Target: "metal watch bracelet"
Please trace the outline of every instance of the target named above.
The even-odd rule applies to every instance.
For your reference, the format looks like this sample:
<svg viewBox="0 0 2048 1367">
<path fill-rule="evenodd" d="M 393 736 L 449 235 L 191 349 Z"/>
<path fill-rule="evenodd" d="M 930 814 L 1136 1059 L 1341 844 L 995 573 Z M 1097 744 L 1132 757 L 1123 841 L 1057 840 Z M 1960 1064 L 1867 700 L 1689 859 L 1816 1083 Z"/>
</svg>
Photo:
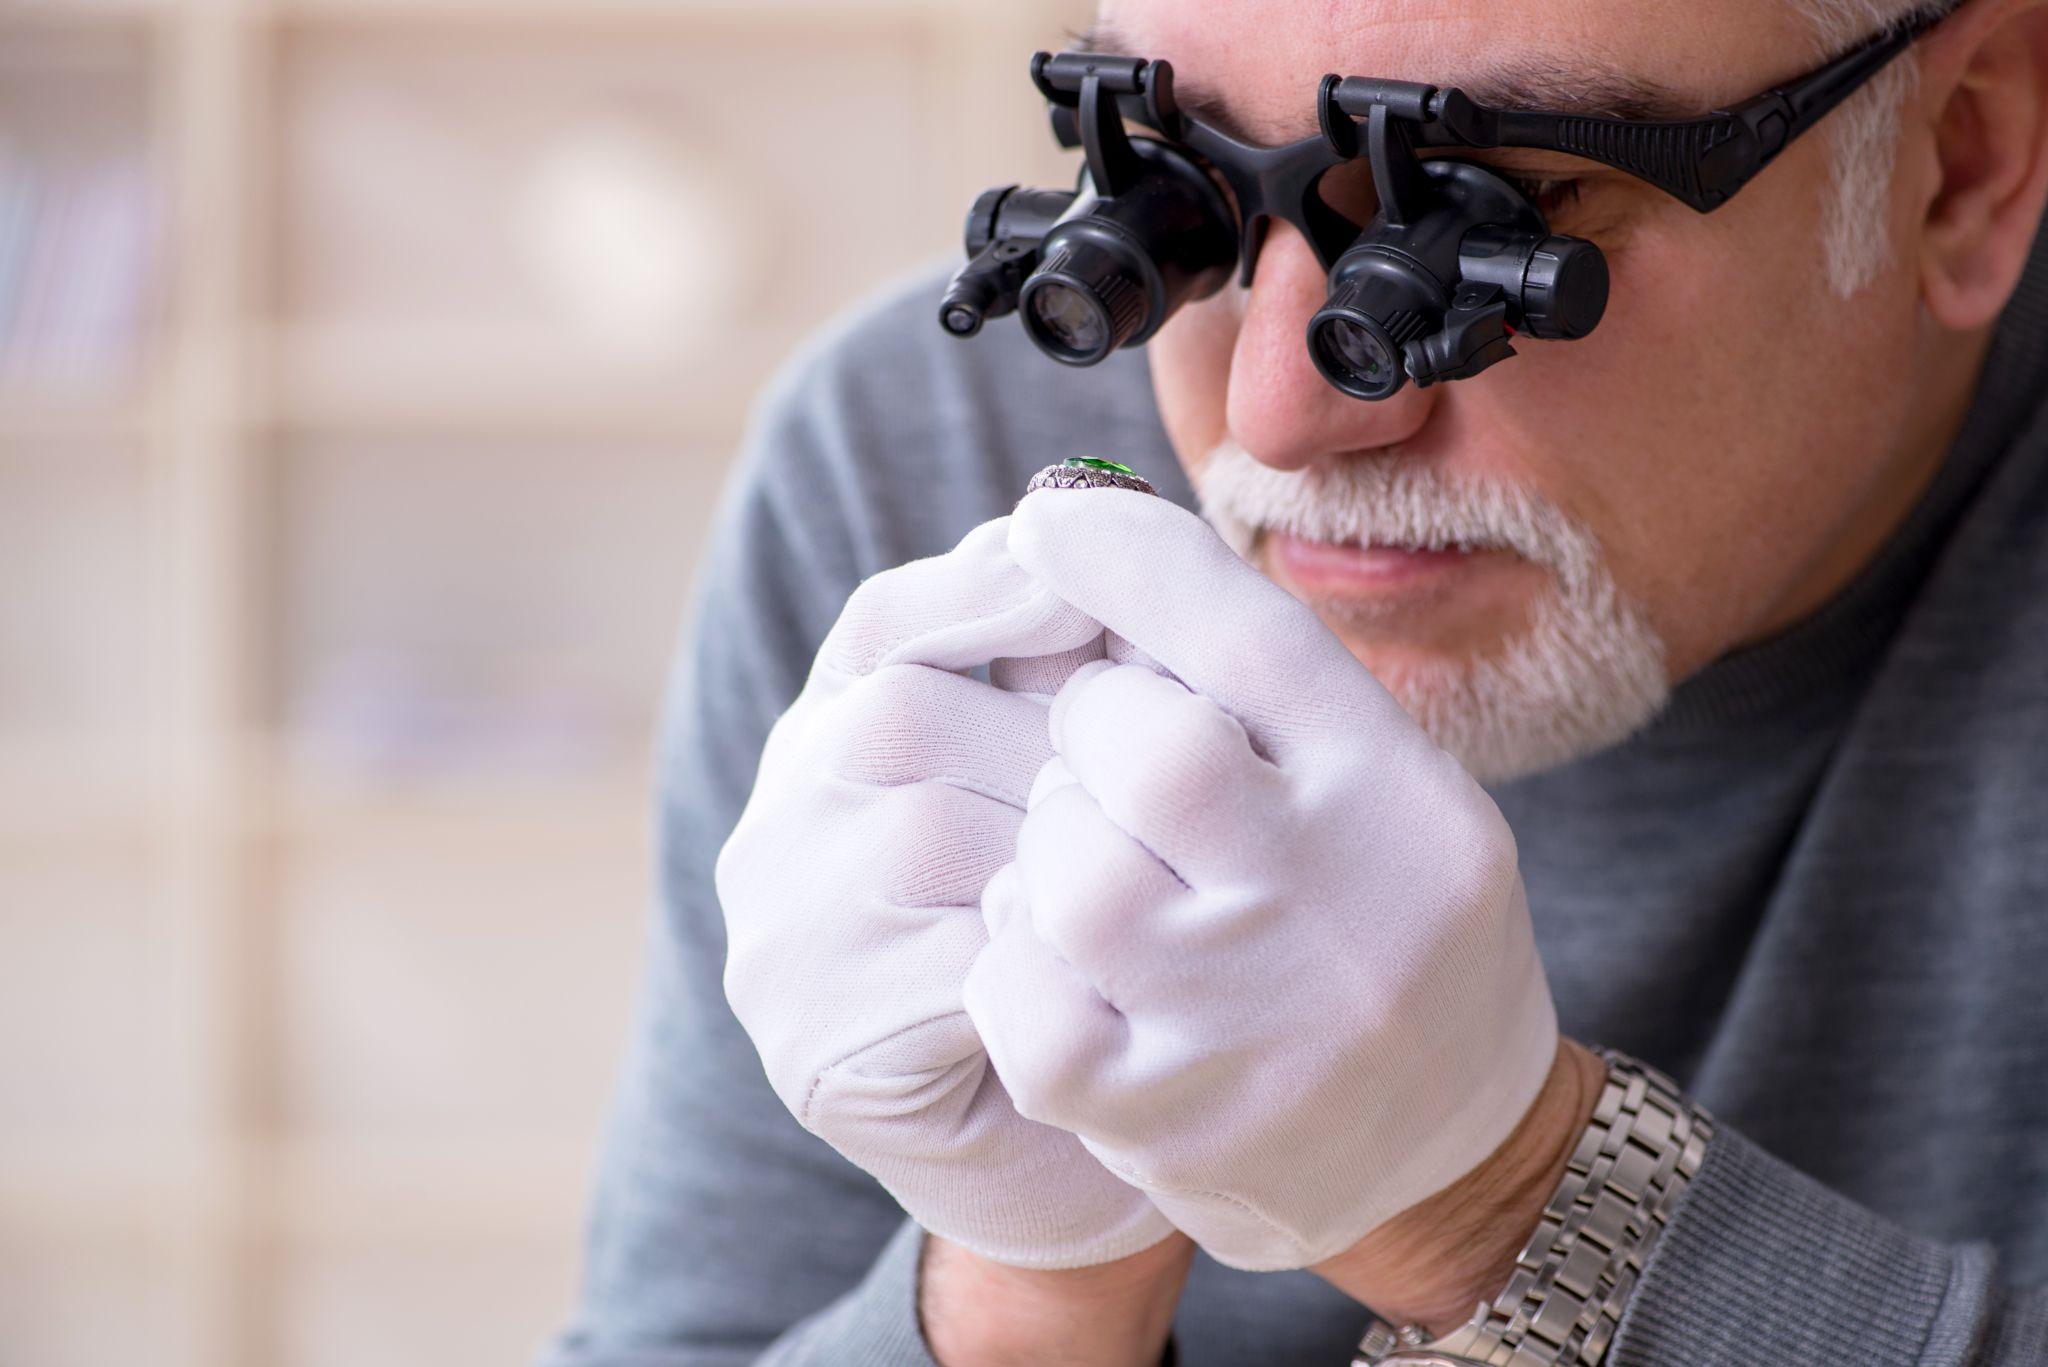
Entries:
<svg viewBox="0 0 2048 1367">
<path fill-rule="evenodd" d="M 1712 1118 L 1658 1071 L 1615 1051 L 1601 1048 L 1609 1072 L 1597 1108 L 1507 1285 L 1492 1302 L 1481 1303 L 1468 1323 L 1432 1342 L 1415 1326 L 1399 1328 L 1376 1318 L 1361 1342 L 1352 1367 L 1595 1367 L 1603 1361 L 1639 1277 L 1690 1180 L 1697 1174 L 1712 1133 Z"/>
</svg>

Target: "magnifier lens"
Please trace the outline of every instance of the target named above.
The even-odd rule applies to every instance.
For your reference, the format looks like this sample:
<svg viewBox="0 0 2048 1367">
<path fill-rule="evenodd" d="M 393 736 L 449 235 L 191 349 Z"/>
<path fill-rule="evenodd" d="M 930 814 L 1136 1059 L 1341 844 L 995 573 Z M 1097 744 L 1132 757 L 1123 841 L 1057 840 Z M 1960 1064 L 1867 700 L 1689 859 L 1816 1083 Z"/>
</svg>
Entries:
<svg viewBox="0 0 2048 1367">
<path fill-rule="evenodd" d="M 1334 359 L 1366 385 L 1375 386 L 1383 382 L 1393 368 L 1392 359 L 1383 341 L 1375 334 L 1347 319 L 1334 319 L 1325 324 L 1321 338 Z"/>
<path fill-rule="evenodd" d="M 1312 355 L 1325 376 L 1346 392 L 1360 398 L 1375 399 L 1388 397 L 1402 387 L 1406 375 L 1398 354 L 1384 333 L 1353 316 L 1327 312 L 1315 320 L 1311 333 Z"/>
<path fill-rule="evenodd" d="M 1095 357 L 1109 351 L 1107 319 L 1101 306 L 1070 285 L 1056 280 L 1045 282 L 1030 295 L 1029 308 L 1040 335 L 1071 356 Z"/>
</svg>

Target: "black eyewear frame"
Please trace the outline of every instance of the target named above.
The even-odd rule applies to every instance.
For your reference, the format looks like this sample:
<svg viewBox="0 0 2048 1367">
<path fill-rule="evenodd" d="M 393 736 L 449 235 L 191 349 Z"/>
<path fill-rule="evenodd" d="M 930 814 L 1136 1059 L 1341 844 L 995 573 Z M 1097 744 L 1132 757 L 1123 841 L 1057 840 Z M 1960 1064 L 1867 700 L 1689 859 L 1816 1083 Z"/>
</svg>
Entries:
<svg viewBox="0 0 2048 1367">
<path fill-rule="evenodd" d="M 941 325 L 957 336 L 972 337 L 988 319 L 1024 308 L 1026 328 L 1043 351 L 1071 365 L 1094 365 L 1116 347 L 1142 345 L 1180 305 L 1220 289 L 1232 264 L 1247 287 L 1273 218 L 1299 229 L 1338 293 L 1348 266 L 1378 277 L 1406 270 L 1393 298 L 1380 278 L 1352 288 L 1369 296 L 1345 307 L 1377 339 L 1365 349 L 1394 373 L 1353 385 L 1324 365 L 1333 382 L 1360 398 L 1384 398 L 1408 376 L 1423 384 L 1467 377 L 1511 353 L 1515 333 L 1571 339 L 1589 333 L 1606 306 L 1606 259 L 1592 242 L 1550 236 L 1542 215 L 1504 179 L 1469 161 L 1418 158 L 1429 149 L 1529 149 L 1569 155 L 1617 169 L 1706 214 L 1721 207 L 1790 146 L 1959 6 L 1957 0 L 1880 34 L 1814 71 L 1727 108 L 1683 120 L 1634 119 L 1488 106 L 1457 88 L 1332 74 L 1319 83 L 1317 134 L 1279 147 L 1250 145 L 1179 107 L 1170 63 L 1087 52 L 1037 53 L 1029 69 L 1062 147 L 1083 149 L 1087 164 L 1075 193 L 1007 187 L 982 195 L 967 219 L 967 263 L 940 306 Z M 1325 200 L 1322 180 L 1334 167 L 1369 157 L 1379 208 L 1373 223 L 1361 226 Z M 1499 303 L 1498 317 L 1421 355 L 1432 337 Z M 1465 287 L 1477 283 L 1500 296 L 1482 301 Z M 1126 120 L 1158 135 L 1133 139 Z"/>
</svg>

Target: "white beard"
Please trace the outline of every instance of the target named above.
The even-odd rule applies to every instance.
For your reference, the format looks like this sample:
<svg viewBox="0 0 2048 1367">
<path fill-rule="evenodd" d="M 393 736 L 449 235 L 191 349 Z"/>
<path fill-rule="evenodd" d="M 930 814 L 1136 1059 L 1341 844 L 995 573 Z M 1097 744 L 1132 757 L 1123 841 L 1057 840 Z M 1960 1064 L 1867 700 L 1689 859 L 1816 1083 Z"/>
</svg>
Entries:
<svg viewBox="0 0 2048 1367">
<path fill-rule="evenodd" d="M 1535 601 L 1528 626 L 1489 657 L 1375 669 L 1376 676 L 1426 732 L 1483 783 L 1500 783 L 1570 761 L 1623 740 L 1662 709 L 1669 697 L 1664 645 L 1641 610 L 1619 591 L 1592 536 L 1552 505 L 1515 486 L 1449 479 L 1423 461 L 1393 455 L 1347 460 L 1335 468 L 1288 472 L 1265 465 L 1232 440 L 1214 450 L 1196 480 L 1204 515 L 1241 556 L 1249 557 L 1260 532 L 1278 531 L 1309 540 L 1420 549 L 1502 548 L 1549 572 L 1551 584 Z M 1359 603 L 1311 596 L 1308 603 L 1332 625 L 1363 616 Z"/>
</svg>

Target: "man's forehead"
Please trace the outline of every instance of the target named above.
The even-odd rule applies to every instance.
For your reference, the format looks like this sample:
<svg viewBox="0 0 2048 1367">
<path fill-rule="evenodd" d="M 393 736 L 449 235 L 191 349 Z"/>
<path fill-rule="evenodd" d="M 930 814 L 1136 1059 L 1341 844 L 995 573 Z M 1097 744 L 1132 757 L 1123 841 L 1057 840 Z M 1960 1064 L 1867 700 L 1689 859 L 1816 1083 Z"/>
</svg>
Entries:
<svg viewBox="0 0 2048 1367">
<path fill-rule="evenodd" d="M 1808 68 L 1819 56 L 1811 35 L 1784 4 L 1731 0 L 1715 5 L 1644 4 L 1638 0 L 1355 0 L 1107 0 L 1083 41 L 1093 50 L 1172 60 L 1183 105 L 1199 117 L 1249 142 L 1278 143 L 1313 134 L 1315 86 L 1326 72 L 1454 85 L 1487 104 L 1626 118 L 1685 118 L 1740 98 Z"/>
</svg>

